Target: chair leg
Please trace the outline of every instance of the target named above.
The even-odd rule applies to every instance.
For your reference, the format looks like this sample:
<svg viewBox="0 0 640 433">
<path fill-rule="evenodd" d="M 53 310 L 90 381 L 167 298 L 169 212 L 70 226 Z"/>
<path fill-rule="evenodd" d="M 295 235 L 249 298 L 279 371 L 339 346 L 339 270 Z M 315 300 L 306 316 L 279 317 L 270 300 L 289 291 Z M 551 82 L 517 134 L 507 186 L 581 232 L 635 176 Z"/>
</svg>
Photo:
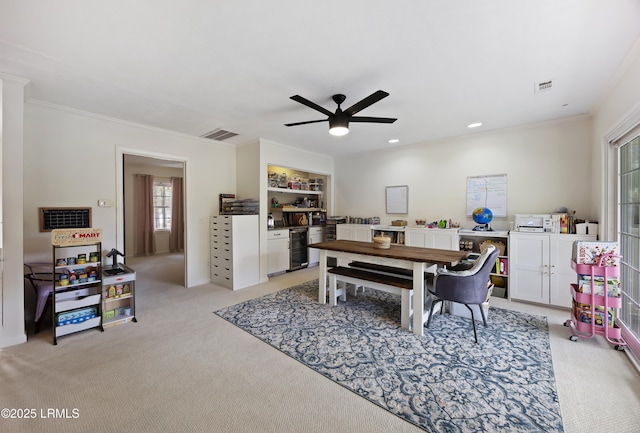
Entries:
<svg viewBox="0 0 640 433">
<path fill-rule="evenodd" d="M 426 327 L 429 328 L 431 320 L 433 316 L 433 312 L 436 305 L 438 303 L 442 302 L 442 300 L 440 299 L 436 299 L 434 298 L 431 306 L 429 316 L 428 318 Z M 441 313 L 442 315 L 442 310 L 445 308 L 441 308 Z"/>
<path fill-rule="evenodd" d="M 472 321 L 473 329 L 474 333 L 475 343 L 478 343 L 477 337 L 477 333 L 475 323 L 475 319 L 474 315 L 473 310 L 468 304 L 464 304 L 468 309 L 470 312 Z M 483 312 L 483 316 L 484 318 L 484 314 Z"/>
<path fill-rule="evenodd" d="M 49 297 L 46 302 L 41 314 L 40 318 L 36 321 L 34 321 L 34 326 L 35 324 L 34 330 L 34 334 L 38 334 L 41 328 L 42 320 L 43 318 L 47 313 L 50 307 L 52 302 L 52 298 L 50 297 Z"/>
<path fill-rule="evenodd" d="M 484 326 L 487 327 L 486 315 L 483 308 L 482 309 L 482 305 L 479 305 L 479 307 L 483 320 Z"/>
</svg>

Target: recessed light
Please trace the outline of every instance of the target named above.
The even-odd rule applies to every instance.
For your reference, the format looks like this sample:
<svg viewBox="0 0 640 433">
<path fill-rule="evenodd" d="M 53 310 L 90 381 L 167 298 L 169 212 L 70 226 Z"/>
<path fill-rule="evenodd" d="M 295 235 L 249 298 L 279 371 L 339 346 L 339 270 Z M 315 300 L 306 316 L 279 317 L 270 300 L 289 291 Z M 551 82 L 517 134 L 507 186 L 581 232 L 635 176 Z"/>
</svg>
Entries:
<svg viewBox="0 0 640 433">
<path fill-rule="evenodd" d="M 475 128 L 483 125 L 481 124 L 483 123 L 477 122 L 476 123 L 472 123 L 466 126 L 469 128 Z"/>
<path fill-rule="evenodd" d="M 399 141 L 399 139 L 392 139 L 388 140 L 388 143 L 395 144 L 393 143 L 398 143 Z"/>
</svg>

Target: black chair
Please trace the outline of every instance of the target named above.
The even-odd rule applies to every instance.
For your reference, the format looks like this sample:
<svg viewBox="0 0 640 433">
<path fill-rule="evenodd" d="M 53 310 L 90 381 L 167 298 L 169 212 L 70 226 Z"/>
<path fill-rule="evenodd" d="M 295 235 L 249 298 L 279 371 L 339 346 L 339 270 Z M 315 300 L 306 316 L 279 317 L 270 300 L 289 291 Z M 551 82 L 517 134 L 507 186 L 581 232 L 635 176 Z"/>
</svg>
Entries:
<svg viewBox="0 0 640 433">
<path fill-rule="evenodd" d="M 470 305 L 477 305 L 481 313 L 484 325 L 487 327 L 486 316 L 481 304 L 487 301 L 492 287 L 490 281 L 490 275 L 496 264 L 496 259 L 499 253 L 498 249 L 491 245 L 478 257 L 472 267 L 466 270 L 459 271 L 444 269 L 439 269 L 434 279 L 432 286 L 427 289 L 433 295 L 433 299 L 427 324 L 428 329 L 432 318 L 435 306 L 444 301 L 449 301 L 464 304 L 471 313 L 475 342 L 478 343 L 474 312 Z"/>
</svg>

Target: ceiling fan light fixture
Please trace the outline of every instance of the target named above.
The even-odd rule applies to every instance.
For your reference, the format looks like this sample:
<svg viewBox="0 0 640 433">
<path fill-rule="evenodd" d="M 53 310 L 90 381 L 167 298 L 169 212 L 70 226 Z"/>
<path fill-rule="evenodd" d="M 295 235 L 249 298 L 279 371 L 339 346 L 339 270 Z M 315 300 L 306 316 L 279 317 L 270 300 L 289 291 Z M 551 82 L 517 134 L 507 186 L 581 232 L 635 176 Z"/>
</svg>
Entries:
<svg viewBox="0 0 640 433">
<path fill-rule="evenodd" d="M 329 131 L 331 135 L 338 136 L 343 136 L 349 133 L 348 124 L 348 120 L 341 118 L 329 118 L 330 127 Z"/>
</svg>

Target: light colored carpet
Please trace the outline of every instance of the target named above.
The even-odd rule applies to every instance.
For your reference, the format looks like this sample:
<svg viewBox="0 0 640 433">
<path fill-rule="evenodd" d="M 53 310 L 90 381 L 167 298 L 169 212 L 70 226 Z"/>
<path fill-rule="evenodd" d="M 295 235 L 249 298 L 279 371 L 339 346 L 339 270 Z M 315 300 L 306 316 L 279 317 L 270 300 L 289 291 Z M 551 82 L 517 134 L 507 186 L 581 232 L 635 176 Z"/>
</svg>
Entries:
<svg viewBox="0 0 640 433">
<path fill-rule="evenodd" d="M 317 278 L 317 267 L 273 277 L 268 283 L 237 291 L 211 285 L 187 289 L 175 283 L 182 280 L 181 257 L 165 257 L 132 260 L 128 262 L 138 272 L 137 322 L 109 328 L 103 333 L 92 330 L 60 338 L 57 347 L 51 344 L 50 325 L 45 325 L 39 335 L 30 335 L 26 344 L 0 350 L 0 408 L 36 409 L 36 419 L 1 419 L 2 432 L 159 432 L 323 432 L 418 432 L 422 430 L 336 384 L 215 315 L 213 311 Z M 640 411 L 640 377 L 624 353 L 615 351 L 603 339 L 568 341 L 569 331 L 562 325 L 568 312 L 495 299 L 491 305 L 548 317 L 552 355 L 565 433 L 591 432 L 604 422 L 608 431 L 627 433 L 638 432 L 637 415 Z M 67 410 L 78 418 L 56 419 L 46 416 L 49 409 Z"/>
</svg>

